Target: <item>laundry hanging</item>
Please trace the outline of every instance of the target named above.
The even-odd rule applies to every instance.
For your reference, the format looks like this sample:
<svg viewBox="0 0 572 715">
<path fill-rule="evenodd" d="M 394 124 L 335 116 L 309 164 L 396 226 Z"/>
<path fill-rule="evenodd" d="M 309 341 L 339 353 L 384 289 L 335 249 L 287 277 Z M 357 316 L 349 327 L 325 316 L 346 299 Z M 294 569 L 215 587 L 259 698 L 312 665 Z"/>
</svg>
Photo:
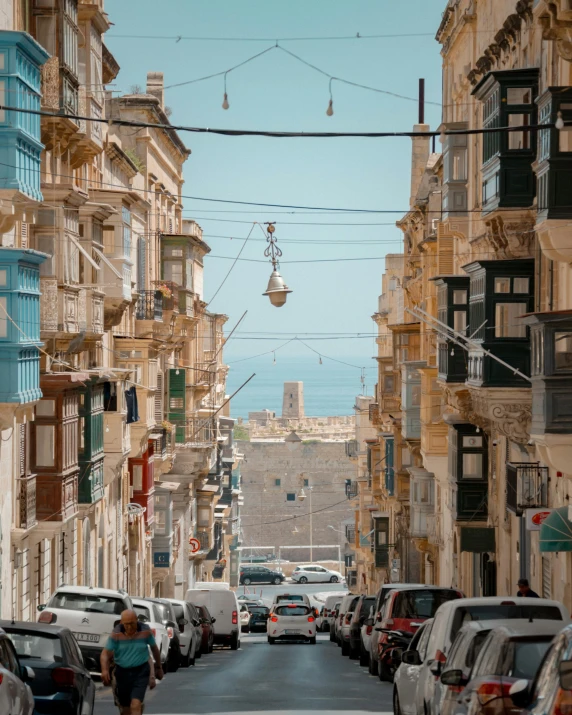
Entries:
<svg viewBox="0 0 572 715">
<path fill-rule="evenodd" d="M 126 423 L 128 424 L 133 423 L 139 421 L 139 417 L 137 395 L 135 385 L 125 391 L 125 397 L 127 408 L 127 418 Z"/>
</svg>

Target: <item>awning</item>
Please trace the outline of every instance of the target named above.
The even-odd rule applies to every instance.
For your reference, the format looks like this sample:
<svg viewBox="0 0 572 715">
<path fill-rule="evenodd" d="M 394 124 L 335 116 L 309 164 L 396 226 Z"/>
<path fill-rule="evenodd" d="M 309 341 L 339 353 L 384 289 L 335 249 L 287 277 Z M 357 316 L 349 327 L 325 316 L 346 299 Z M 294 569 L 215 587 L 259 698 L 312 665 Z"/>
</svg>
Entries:
<svg viewBox="0 0 572 715">
<path fill-rule="evenodd" d="M 541 526 L 539 544 L 541 552 L 568 552 L 572 551 L 572 523 L 568 517 L 568 505 L 554 510 L 544 521 Z"/>
</svg>

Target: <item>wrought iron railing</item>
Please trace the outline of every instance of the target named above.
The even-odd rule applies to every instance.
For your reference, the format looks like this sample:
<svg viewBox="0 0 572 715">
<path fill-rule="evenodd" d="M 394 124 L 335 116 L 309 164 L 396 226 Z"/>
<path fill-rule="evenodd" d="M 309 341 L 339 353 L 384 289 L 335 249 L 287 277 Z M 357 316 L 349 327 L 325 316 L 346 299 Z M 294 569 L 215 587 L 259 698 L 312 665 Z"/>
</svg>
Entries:
<svg viewBox="0 0 572 715">
<path fill-rule="evenodd" d="M 151 320 L 162 321 L 163 309 L 163 296 L 161 292 L 156 291 L 142 290 L 144 291 L 139 291 L 136 308 L 136 320 Z"/>
<path fill-rule="evenodd" d="M 346 484 L 346 495 L 348 499 L 352 499 L 358 496 L 358 483 L 355 481 L 347 481 Z"/>
<path fill-rule="evenodd" d="M 199 541 L 200 545 L 200 551 L 204 551 L 208 552 L 212 549 L 213 535 L 212 530 L 196 530 L 195 538 Z"/>
<path fill-rule="evenodd" d="M 530 508 L 541 508 L 547 506 L 548 467 L 543 467 L 536 463 L 525 463 L 507 462 L 506 467 L 506 504 L 507 508 L 517 514 L 522 514 L 523 509 Z"/>
</svg>

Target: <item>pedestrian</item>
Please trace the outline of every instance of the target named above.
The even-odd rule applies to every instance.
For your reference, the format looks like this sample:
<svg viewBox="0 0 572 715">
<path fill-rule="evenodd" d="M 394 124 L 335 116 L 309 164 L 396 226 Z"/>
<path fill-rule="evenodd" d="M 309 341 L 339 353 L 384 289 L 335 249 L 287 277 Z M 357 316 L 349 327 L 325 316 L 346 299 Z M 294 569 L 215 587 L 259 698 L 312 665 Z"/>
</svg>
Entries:
<svg viewBox="0 0 572 715">
<path fill-rule="evenodd" d="M 517 597 L 540 598 L 540 596 L 530 588 L 528 580 L 524 578 L 518 579 L 518 590 Z"/>
<path fill-rule="evenodd" d="M 110 665 L 113 658 L 115 666 L 114 679 L 114 695 L 123 715 L 141 715 L 145 693 L 150 681 L 151 671 L 149 663 L 149 648 L 155 661 L 155 678 L 161 680 L 163 676 L 160 654 L 149 626 L 139 621 L 135 612 L 131 610 L 122 611 L 120 622 L 110 635 L 101 655 L 101 674 L 103 683 L 108 686 L 111 682 Z"/>
</svg>

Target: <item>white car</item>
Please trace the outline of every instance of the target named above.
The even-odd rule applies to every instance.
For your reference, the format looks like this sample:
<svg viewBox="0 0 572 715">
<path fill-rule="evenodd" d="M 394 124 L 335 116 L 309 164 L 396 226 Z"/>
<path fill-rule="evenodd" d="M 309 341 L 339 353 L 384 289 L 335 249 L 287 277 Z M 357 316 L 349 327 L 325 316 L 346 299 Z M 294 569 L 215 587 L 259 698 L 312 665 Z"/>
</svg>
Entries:
<svg viewBox="0 0 572 715">
<path fill-rule="evenodd" d="M 291 577 L 293 581 L 301 584 L 322 582 L 339 583 L 343 582 L 344 578 L 340 572 L 327 569 L 322 566 L 314 564 L 296 566 Z"/>
<path fill-rule="evenodd" d="M 4 630 L 0 629 L 0 713 L 12 715 L 34 715 L 34 698 L 27 682 L 34 678 L 34 671 L 30 668 L 20 664 L 12 642 Z"/>
<path fill-rule="evenodd" d="M 132 599 L 133 608 L 139 619 L 150 627 L 152 631 L 160 652 L 162 665 L 167 661 L 170 640 L 167 631 L 167 627 L 162 623 L 161 614 L 157 609 L 157 605 L 152 602 L 137 598 Z"/>
<path fill-rule="evenodd" d="M 101 653 L 116 623 L 120 618 L 123 611 L 132 609 L 132 601 L 125 592 L 114 590 L 81 586 L 61 586 L 49 597 L 47 604 L 38 605 L 39 614 L 38 622 L 55 624 L 68 627 L 72 632 L 77 641 L 83 656 L 93 658 L 99 667 Z"/>
<path fill-rule="evenodd" d="M 242 603 L 240 606 L 240 618 L 241 632 L 246 633 L 250 633 L 250 621 L 251 615 L 248 609 L 248 604 Z"/>
<path fill-rule="evenodd" d="M 315 612 L 313 608 L 301 603 L 286 603 L 288 604 L 278 605 L 273 608 L 267 623 L 268 644 L 274 644 L 278 639 L 289 640 L 305 640 L 312 644 L 316 644 L 316 623 Z"/>
<path fill-rule="evenodd" d="M 393 700 L 394 713 L 398 715 L 416 715 L 416 692 L 420 671 L 426 655 L 428 642 L 434 619 L 429 619 L 417 630 L 408 647 L 402 654 L 402 661 L 397 669 L 394 677 Z M 408 664 L 408 654 L 418 653 L 418 657 L 409 658 L 412 662 Z"/>
</svg>

